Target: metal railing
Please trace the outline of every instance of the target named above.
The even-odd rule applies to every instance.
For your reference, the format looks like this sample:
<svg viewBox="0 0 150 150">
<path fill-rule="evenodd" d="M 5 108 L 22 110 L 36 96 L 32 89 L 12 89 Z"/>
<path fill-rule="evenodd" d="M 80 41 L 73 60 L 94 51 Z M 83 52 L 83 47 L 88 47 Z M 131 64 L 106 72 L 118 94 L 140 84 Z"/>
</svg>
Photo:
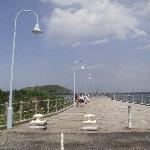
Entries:
<svg viewBox="0 0 150 150">
<path fill-rule="evenodd" d="M 12 104 L 13 106 L 13 123 L 20 121 L 22 121 L 33 117 L 34 114 L 40 113 L 44 115 L 48 115 L 48 114 L 56 112 L 71 105 L 72 105 L 73 101 L 72 99 L 70 100 L 63 100 L 60 98 L 52 100 L 48 99 L 42 101 L 36 100 L 29 102 L 27 102 L 21 101 L 17 103 L 17 102 Z M 4 103 L 6 104 L 0 104 L 0 127 L 6 125 L 7 110 L 8 106 L 8 102 Z"/>
<path fill-rule="evenodd" d="M 150 104 L 150 93 L 109 93 L 108 96 L 109 97 L 113 100 L 116 100 L 126 102 L 138 104 L 143 104 L 149 106 Z"/>
</svg>

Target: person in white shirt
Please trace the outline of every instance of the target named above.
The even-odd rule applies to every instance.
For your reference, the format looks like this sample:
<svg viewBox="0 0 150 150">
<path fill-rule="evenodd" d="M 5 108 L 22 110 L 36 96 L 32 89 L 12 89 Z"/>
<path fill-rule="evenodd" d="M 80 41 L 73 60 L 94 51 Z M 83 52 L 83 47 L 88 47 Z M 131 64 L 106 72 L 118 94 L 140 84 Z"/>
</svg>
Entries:
<svg viewBox="0 0 150 150">
<path fill-rule="evenodd" d="M 86 94 L 84 97 L 85 104 L 89 103 L 89 98 Z"/>
</svg>

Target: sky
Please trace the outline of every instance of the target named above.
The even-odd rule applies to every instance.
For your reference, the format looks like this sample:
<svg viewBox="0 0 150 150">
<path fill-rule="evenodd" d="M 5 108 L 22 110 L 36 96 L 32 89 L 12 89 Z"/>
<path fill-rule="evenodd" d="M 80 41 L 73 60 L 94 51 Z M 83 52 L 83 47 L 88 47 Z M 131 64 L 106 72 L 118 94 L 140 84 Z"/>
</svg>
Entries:
<svg viewBox="0 0 150 150">
<path fill-rule="evenodd" d="M 14 21 L 17 13 L 23 10 L 32 10 L 38 15 L 40 28 L 44 33 L 36 35 L 31 32 L 36 22 L 36 18 L 32 13 L 24 12 L 19 15 L 17 19 L 16 42 L 15 53 L 14 76 L 13 89 L 20 89 L 25 87 L 56 84 L 64 86 L 73 90 L 73 72 L 76 71 L 76 85 L 77 91 L 90 91 L 94 90 L 120 92 L 143 91 L 150 91 L 150 0 L 77 0 L 0 0 L 0 89 L 9 90 L 10 78 L 11 59 L 13 44 Z M 81 70 L 81 65 L 85 65 L 85 70 Z M 93 79 L 89 81 L 89 73 Z M 74 63 L 77 59 L 79 63 Z"/>
</svg>

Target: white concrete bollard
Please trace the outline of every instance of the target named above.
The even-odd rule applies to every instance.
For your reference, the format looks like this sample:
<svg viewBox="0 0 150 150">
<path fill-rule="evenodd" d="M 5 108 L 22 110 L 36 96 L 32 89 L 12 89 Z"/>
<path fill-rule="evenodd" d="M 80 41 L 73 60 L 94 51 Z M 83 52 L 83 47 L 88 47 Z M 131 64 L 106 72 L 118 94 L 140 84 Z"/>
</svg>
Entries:
<svg viewBox="0 0 150 150">
<path fill-rule="evenodd" d="M 131 106 L 128 106 L 128 127 L 129 129 L 133 128 L 132 123 L 131 108 Z"/>
<path fill-rule="evenodd" d="M 41 129 L 46 129 L 47 128 L 47 124 L 46 120 L 41 120 L 42 116 L 43 117 L 45 116 L 41 114 L 37 114 L 33 115 L 33 118 L 36 118 L 36 120 L 32 120 L 29 125 L 30 128 Z"/>
<path fill-rule="evenodd" d="M 64 135 L 65 134 L 61 133 L 61 150 L 64 150 Z"/>
<path fill-rule="evenodd" d="M 88 117 L 88 120 L 84 121 L 82 121 L 81 130 L 86 130 L 91 131 L 89 130 L 93 131 L 93 130 L 97 131 L 98 126 L 96 120 L 90 120 L 96 116 L 92 114 L 86 114 L 88 115 L 84 115 L 84 117 Z"/>
</svg>

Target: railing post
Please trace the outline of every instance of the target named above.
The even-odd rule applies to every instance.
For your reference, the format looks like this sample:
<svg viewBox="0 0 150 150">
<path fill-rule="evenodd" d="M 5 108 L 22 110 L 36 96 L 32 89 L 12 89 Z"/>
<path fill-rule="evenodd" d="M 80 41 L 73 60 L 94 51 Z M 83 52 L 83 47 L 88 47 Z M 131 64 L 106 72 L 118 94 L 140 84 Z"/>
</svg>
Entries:
<svg viewBox="0 0 150 150">
<path fill-rule="evenodd" d="M 114 92 L 114 96 L 113 99 L 116 100 L 116 96 Z"/>
<path fill-rule="evenodd" d="M 64 135 L 65 134 L 61 133 L 61 150 L 64 150 Z"/>
<path fill-rule="evenodd" d="M 139 104 L 144 104 L 144 98 L 143 93 L 141 97 L 143 97 L 141 99 L 141 103 Z"/>
<path fill-rule="evenodd" d="M 128 127 L 129 129 L 133 128 L 132 123 L 131 110 L 131 106 L 128 106 Z"/>
<path fill-rule="evenodd" d="M 38 102 L 37 100 L 33 101 L 35 102 L 35 114 L 37 114 Z"/>
<path fill-rule="evenodd" d="M 135 95 L 133 93 L 132 98 L 132 103 L 134 103 L 135 99 Z"/>
<path fill-rule="evenodd" d="M 62 110 L 64 107 L 64 99 L 62 102 Z"/>
<path fill-rule="evenodd" d="M 126 95 L 126 103 L 128 100 L 128 95 Z"/>
<path fill-rule="evenodd" d="M 55 111 L 58 111 L 57 104 L 58 106 L 58 99 L 56 97 L 55 107 Z"/>
<path fill-rule="evenodd" d="M 60 99 L 59 102 L 59 110 L 62 109 L 62 105 Z"/>
<path fill-rule="evenodd" d="M 50 106 L 49 108 L 50 102 L 50 101 L 51 100 L 47 99 L 47 114 L 49 114 Z"/>
<path fill-rule="evenodd" d="M 64 106 L 62 107 L 66 107 L 66 100 L 64 100 Z"/>
<path fill-rule="evenodd" d="M 72 104 L 72 101 L 69 101 L 69 106 L 73 105 Z"/>
<path fill-rule="evenodd" d="M 22 116 L 23 108 L 23 103 L 24 102 L 20 101 L 20 108 L 19 112 L 20 116 L 19 114 L 19 120 L 22 120 Z"/>
<path fill-rule="evenodd" d="M 8 106 L 8 102 L 5 102 L 5 124 L 7 124 L 7 112 L 8 108 L 7 110 Z"/>
<path fill-rule="evenodd" d="M 150 96 L 147 97 L 147 102 L 145 104 L 146 106 L 150 106 L 149 99 L 150 101 Z"/>
<path fill-rule="evenodd" d="M 124 101 L 126 101 L 126 95 L 124 95 Z"/>
</svg>

